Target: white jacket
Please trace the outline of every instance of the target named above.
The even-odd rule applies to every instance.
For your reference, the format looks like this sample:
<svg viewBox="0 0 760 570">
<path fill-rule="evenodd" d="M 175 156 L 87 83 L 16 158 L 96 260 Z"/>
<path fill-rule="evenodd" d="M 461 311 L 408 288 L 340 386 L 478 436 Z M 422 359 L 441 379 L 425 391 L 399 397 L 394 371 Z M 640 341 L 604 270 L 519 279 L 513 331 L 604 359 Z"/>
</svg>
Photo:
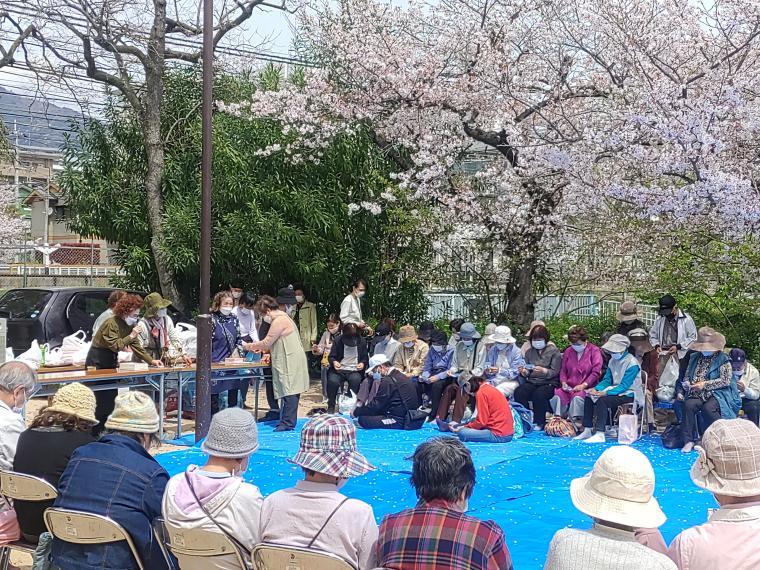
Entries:
<svg viewBox="0 0 760 570">
<path fill-rule="evenodd" d="M 234 537 L 250 551 L 259 541 L 259 523 L 263 498 L 257 486 L 244 482 L 240 477 L 208 477 L 200 473 L 197 466 L 189 466 L 188 472 L 193 488 L 206 509 L 223 529 Z M 162 512 L 164 519 L 170 524 L 183 528 L 199 528 L 220 534 L 219 528 L 207 517 L 194 499 L 186 482 L 185 473 L 181 473 L 171 478 L 166 488 L 163 499 Z M 179 556 L 180 570 L 207 570 L 210 564 L 200 559 L 183 558 Z M 234 556 L 215 557 L 213 567 L 217 570 L 240 570 Z"/>
<path fill-rule="evenodd" d="M 360 300 L 352 294 L 348 294 L 341 303 L 340 314 L 340 319 L 343 325 L 350 323 L 357 324 L 364 321 L 363 320 Z"/>
<path fill-rule="evenodd" d="M 21 415 L 15 412 L 4 402 L 0 401 L 0 469 L 7 470 L 12 470 L 18 441 L 20 435 L 26 428 L 24 420 Z M 0 498 L 0 511 L 4 511 L 7 507 L 5 502 Z"/>
<path fill-rule="evenodd" d="M 679 309 L 677 319 L 677 344 L 681 346 L 678 352 L 678 358 L 683 359 L 689 348 L 697 339 L 697 329 L 693 318 Z M 664 335 L 665 322 L 667 317 L 662 316 L 658 316 L 650 330 L 650 342 L 653 347 L 662 346 L 662 339 Z"/>
<path fill-rule="evenodd" d="M 746 362 L 744 373 L 740 379 L 745 386 L 745 390 L 740 393 L 741 397 L 751 400 L 756 400 L 760 399 L 760 373 L 756 367 L 749 362 Z"/>
</svg>

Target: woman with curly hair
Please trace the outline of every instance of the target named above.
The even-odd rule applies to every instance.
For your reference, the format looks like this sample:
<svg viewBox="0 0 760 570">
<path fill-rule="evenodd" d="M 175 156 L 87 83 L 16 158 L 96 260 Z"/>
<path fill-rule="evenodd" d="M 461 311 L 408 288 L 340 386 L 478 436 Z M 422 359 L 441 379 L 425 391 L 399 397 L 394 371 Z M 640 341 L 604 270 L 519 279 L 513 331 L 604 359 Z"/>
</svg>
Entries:
<svg viewBox="0 0 760 570">
<path fill-rule="evenodd" d="M 81 383 L 75 382 L 64 386 L 54 395 L 50 406 L 42 409 L 34 419 L 30 427 L 20 435 L 13 465 L 14 471 L 42 478 L 56 487 L 69 459 L 76 448 L 95 441 L 90 429 L 97 423 L 95 416 L 96 399 L 93 391 Z M 30 542 L 36 543 L 42 533 L 47 531 L 42 517 L 45 509 L 53 505 L 52 500 L 40 502 L 15 501 L 14 506 L 23 537 Z"/>
<path fill-rule="evenodd" d="M 118 301 L 113 310 L 114 316 L 106 320 L 94 336 L 86 361 L 86 366 L 98 369 L 115 369 L 118 365 L 118 352 L 126 350 L 131 350 L 136 360 L 141 360 L 153 366 L 161 366 L 161 362 L 153 358 L 146 349 L 142 347 L 138 337 L 139 333 L 138 320 L 143 301 L 139 295 L 127 294 Z M 96 390 L 96 397 L 97 404 L 96 417 L 98 422 L 101 426 L 113 410 L 118 390 Z"/>
</svg>

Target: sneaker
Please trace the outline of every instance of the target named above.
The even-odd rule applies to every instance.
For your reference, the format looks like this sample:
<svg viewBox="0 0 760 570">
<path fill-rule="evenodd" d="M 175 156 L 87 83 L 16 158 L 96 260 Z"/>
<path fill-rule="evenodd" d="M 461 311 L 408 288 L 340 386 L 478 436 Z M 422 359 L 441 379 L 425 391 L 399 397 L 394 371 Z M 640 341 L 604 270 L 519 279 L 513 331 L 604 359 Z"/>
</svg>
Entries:
<svg viewBox="0 0 760 570">
<path fill-rule="evenodd" d="M 590 428 L 586 428 L 578 435 L 572 439 L 581 441 L 589 439 L 593 434 L 591 429 Z"/>
<path fill-rule="evenodd" d="M 605 434 L 602 432 L 598 432 L 593 435 L 585 440 L 585 443 L 605 443 L 606 441 Z"/>
</svg>

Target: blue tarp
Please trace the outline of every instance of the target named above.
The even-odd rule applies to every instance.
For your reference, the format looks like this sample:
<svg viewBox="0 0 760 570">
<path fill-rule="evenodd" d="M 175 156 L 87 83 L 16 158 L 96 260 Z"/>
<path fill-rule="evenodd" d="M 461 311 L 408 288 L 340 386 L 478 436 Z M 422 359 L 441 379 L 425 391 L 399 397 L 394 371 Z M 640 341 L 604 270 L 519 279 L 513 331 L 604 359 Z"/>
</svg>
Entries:
<svg viewBox="0 0 760 570">
<path fill-rule="evenodd" d="M 556 530 L 569 526 L 583 528 L 590 526 L 590 519 L 573 508 L 569 494 L 570 481 L 587 473 L 603 450 L 612 444 L 587 444 L 547 436 L 540 432 L 506 444 L 469 444 L 477 469 L 477 484 L 467 512 L 476 517 L 495 520 L 504 529 L 516 570 L 538 570 L 542 568 L 550 540 Z M 358 430 L 358 447 L 378 470 L 350 481 L 343 489 L 344 494 L 371 503 L 379 523 L 384 515 L 407 508 L 417 501 L 408 481 L 411 463 L 405 459 L 421 441 L 440 433 L 431 426 L 427 425 L 420 430 L 412 432 L 378 430 L 374 431 Z M 689 470 L 696 456 L 662 448 L 658 436 L 649 436 L 633 445 L 649 457 L 656 471 L 656 495 L 669 519 L 661 529 L 668 543 L 683 529 L 706 521 L 708 507 L 716 506 L 711 495 L 695 487 L 689 478 Z M 252 457 L 245 478 L 258 486 L 264 495 L 292 485 L 302 476 L 302 471 L 285 460 L 297 451 L 299 441 L 298 432 L 273 433 L 271 424 L 259 424 L 260 448 Z M 157 458 L 172 476 L 192 463 L 203 463 L 206 458 L 197 446 L 184 450 L 162 454 Z"/>
</svg>

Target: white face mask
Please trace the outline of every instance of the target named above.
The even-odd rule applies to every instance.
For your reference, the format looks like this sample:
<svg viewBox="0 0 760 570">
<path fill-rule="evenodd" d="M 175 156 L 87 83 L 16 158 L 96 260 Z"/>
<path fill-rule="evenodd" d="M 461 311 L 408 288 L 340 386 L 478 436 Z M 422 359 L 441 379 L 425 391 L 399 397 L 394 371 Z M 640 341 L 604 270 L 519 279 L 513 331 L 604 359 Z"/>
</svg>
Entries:
<svg viewBox="0 0 760 570">
<path fill-rule="evenodd" d="M 125 318 L 125 323 L 126 321 L 127 325 L 132 326 L 136 325 L 138 321 L 138 318 L 130 315 L 131 316 L 129 316 Z"/>
<path fill-rule="evenodd" d="M 159 309 L 158 313 L 158 317 L 161 318 L 163 318 L 167 316 L 167 309 L 163 308 L 165 309 Z"/>
<path fill-rule="evenodd" d="M 295 297 L 298 304 L 302 303 L 305 301 L 305 297 L 301 295 L 298 295 Z"/>
<path fill-rule="evenodd" d="M 27 400 L 26 391 L 22 389 L 21 392 L 23 394 L 23 398 L 21 403 L 19 403 L 17 398 L 14 394 L 14 406 L 12 407 L 12 411 L 18 414 L 22 414 L 25 405 Z"/>
<path fill-rule="evenodd" d="M 229 307 L 220 307 L 220 311 L 222 315 L 228 316 L 232 313 L 233 309 Z"/>
<path fill-rule="evenodd" d="M 249 316 L 251 312 L 250 309 L 244 307 L 240 307 L 240 313 L 247 316 L 248 314 Z"/>
<path fill-rule="evenodd" d="M 545 348 L 546 346 L 546 341 L 542 339 L 540 340 L 535 340 L 531 342 L 532 346 L 537 350 L 541 350 Z"/>
<path fill-rule="evenodd" d="M 263 317 L 263 321 L 267 323 L 271 323 L 272 321 L 272 317 L 268 315 Z"/>
<path fill-rule="evenodd" d="M 363 297 L 364 296 L 366 292 L 364 291 L 357 291 L 356 293 L 356 297 L 359 298 Z"/>
<path fill-rule="evenodd" d="M 404 347 L 408 348 L 412 348 L 414 345 L 414 341 L 406 341 L 408 342 L 404 342 Z"/>
<path fill-rule="evenodd" d="M 236 292 L 232 292 L 232 297 L 237 300 L 238 299 L 240 299 L 242 295 L 242 292 L 238 291 L 234 291 Z"/>
</svg>

